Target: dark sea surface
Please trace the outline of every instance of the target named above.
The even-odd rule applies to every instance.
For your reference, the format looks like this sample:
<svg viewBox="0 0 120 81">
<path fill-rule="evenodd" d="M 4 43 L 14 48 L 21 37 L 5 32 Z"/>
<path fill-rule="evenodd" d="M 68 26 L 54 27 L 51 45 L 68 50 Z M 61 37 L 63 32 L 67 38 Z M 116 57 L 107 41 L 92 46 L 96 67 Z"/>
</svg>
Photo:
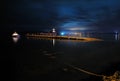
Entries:
<svg viewBox="0 0 120 81">
<path fill-rule="evenodd" d="M 104 40 L 102 41 L 87 42 L 68 40 L 64 40 L 48 39 L 28 38 L 24 36 L 20 36 L 20 37 L 17 42 L 16 39 L 11 37 L 11 35 L 7 35 L 7 37 L 5 37 L 1 38 L 1 72 L 3 76 L 7 76 L 3 79 L 9 79 L 7 80 L 10 81 L 102 81 L 101 77 L 94 76 L 77 70 L 70 66 L 68 65 L 71 65 L 82 69 L 91 72 L 102 75 L 107 75 L 105 76 L 113 75 L 116 71 L 120 71 L 120 35 L 112 34 L 93 34 L 95 35 L 91 35 L 91 37 L 96 37 Z"/>
</svg>

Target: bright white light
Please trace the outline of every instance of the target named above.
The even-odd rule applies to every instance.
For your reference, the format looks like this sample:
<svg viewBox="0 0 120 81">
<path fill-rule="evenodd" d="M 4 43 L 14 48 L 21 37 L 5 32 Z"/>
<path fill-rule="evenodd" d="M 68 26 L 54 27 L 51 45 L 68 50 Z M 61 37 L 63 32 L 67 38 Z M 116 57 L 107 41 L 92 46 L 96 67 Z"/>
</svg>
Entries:
<svg viewBox="0 0 120 81">
<path fill-rule="evenodd" d="M 66 34 L 63 32 L 61 32 L 62 37 L 64 35 Z"/>
<path fill-rule="evenodd" d="M 15 31 L 12 35 L 14 38 L 14 36 L 18 36 L 20 35 L 16 32 Z"/>
<path fill-rule="evenodd" d="M 54 34 L 55 31 L 54 27 L 52 31 L 53 31 Z"/>
</svg>

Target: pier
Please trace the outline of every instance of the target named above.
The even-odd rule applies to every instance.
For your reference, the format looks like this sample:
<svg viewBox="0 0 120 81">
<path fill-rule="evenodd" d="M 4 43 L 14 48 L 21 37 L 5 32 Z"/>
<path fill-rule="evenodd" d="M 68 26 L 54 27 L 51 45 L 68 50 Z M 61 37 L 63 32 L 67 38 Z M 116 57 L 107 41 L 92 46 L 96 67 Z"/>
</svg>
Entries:
<svg viewBox="0 0 120 81">
<path fill-rule="evenodd" d="M 58 36 L 54 35 L 56 36 L 52 35 L 46 35 L 32 34 L 26 34 L 27 37 L 32 38 L 39 38 L 44 39 L 42 38 L 46 39 L 44 38 L 54 39 L 67 40 L 75 40 L 86 41 L 90 42 L 91 41 L 103 41 L 100 39 L 88 37 L 84 37 L 70 36 Z"/>
</svg>

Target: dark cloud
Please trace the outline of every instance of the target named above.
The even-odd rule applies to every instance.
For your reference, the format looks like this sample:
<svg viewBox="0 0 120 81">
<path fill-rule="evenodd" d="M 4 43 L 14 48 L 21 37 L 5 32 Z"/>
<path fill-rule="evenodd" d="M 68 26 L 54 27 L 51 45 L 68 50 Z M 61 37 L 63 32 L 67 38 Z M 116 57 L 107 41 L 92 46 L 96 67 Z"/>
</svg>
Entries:
<svg viewBox="0 0 120 81">
<path fill-rule="evenodd" d="M 50 29 L 53 27 L 60 29 L 64 27 L 60 27 L 68 23 L 69 22 L 75 22 L 73 23 L 83 22 L 87 25 L 84 26 L 90 27 L 87 29 L 97 29 L 111 29 L 109 30 L 116 29 L 120 29 L 119 27 L 120 25 L 120 7 L 119 5 L 120 1 L 118 0 L 8 0 L 6 3 L 6 13 L 4 17 L 9 21 L 5 24 L 8 26 L 15 27 L 11 29 L 13 29 L 16 28 L 30 30 L 41 30 Z M 78 26 L 79 27 L 83 26 L 83 25 L 79 23 Z M 68 26 L 67 29 L 69 26 L 68 24 Z"/>
</svg>

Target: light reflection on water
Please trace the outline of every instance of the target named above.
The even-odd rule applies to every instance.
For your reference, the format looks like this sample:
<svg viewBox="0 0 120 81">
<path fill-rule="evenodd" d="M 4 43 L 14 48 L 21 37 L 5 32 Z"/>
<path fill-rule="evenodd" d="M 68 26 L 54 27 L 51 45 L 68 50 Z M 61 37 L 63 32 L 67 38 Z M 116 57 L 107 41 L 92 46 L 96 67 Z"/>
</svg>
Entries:
<svg viewBox="0 0 120 81">
<path fill-rule="evenodd" d="M 116 33 L 115 34 L 115 40 L 120 40 L 120 34 Z"/>
<path fill-rule="evenodd" d="M 14 43 L 17 43 L 19 41 L 20 37 L 12 37 Z"/>
<path fill-rule="evenodd" d="M 55 39 L 52 39 L 53 46 L 55 46 Z"/>
</svg>

